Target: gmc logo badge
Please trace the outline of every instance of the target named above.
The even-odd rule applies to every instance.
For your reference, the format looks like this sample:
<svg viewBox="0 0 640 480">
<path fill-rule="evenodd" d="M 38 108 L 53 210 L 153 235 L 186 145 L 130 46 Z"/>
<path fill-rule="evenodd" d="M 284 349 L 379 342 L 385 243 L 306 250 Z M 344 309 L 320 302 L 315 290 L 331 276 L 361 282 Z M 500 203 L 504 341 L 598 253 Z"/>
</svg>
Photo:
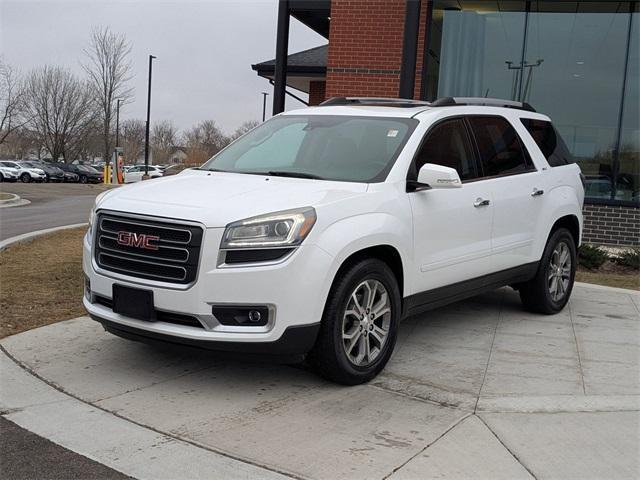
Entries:
<svg viewBox="0 0 640 480">
<path fill-rule="evenodd" d="M 140 234 L 129 232 L 123 231 L 119 231 L 117 235 L 117 243 L 124 246 L 129 246 L 141 248 L 151 250 L 158 250 L 158 246 L 150 242 L 158 242 L 160 237 L 153 235 Z"/>
</svg>

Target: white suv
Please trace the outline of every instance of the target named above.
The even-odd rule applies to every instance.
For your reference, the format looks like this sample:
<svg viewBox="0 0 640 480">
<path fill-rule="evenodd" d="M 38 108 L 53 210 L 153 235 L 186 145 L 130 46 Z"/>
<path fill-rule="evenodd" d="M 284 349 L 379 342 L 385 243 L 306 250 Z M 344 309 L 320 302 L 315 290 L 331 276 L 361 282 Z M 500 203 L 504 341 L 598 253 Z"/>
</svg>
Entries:
<svg viewBox="0 0 640 480">
<path fill-rule="evenodd" d="M 387 99 L 335 98 L 318 107 L 282 113 L 243 136 L 200 167 L 177 175 L 103 193 L 96 201 L 84 242 L 85 306 L 92 317 L 114 334 L 137 340 L 160 340 L 228 351 L 308 357 L 322 375 L 340 383 L 355 384 L 370 380 L 384 367 L 393 350 L 401 318 L 506 285 L 519 290 L 525 308 L 550 315 L 565 307 L 572 289 L 581 234 L 584 190 L 581 174 L 549 120 L 526 104 L 486 99 L 447 98 L 431 103 Z"/>
</svg>

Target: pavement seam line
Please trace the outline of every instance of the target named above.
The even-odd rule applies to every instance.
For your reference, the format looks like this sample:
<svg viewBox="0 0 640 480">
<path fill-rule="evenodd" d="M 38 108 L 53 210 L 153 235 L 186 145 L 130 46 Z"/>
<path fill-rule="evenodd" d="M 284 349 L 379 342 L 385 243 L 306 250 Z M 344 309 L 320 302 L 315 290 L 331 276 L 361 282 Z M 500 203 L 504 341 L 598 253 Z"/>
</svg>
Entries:
<svg viewBox="0 0 640 480">
<path fill-rule="evenodd" d="M 469 418 L 475 414 L 469 412 L 456 421 L 434 440 L 404 462 L 398 466 L 393 469 L 390 473 L 381 478 L 383 480 L 387 480 L 394 474 L 402 468 L 420 455 L 436 443 L 451 431 L 459 425 L 468 418 Z"/>
<path fill-rule="evenodd" d="M 480 415 L 474 413 L 474 416 L 476 416 L 498 441 L 503 447 L 529 474 L 534 480 L 538 480 L 536 476 L 530 468 L 526 465 L 524 463 L 502 440 Z"/>
<path fill-rule="evenodd" d="M 477 409 L 486 378 L 492 355 L 498 328 L 501 321 L 502 314 L 504 302 L 505 293 L 503 290 L 500 300 L 497 320 L 493 335 L 489 353 L 485 367 L 482 380 L 481 385 L 479 389 L 473 411 L 474 416 L 476 413 Z"/>
<path fill-rule="evenodd" d="M 386 393 L 389 393 L 416 401 L 439 407 L 446 408 L 453 410 L 466 411 L 472 414 L 472 411 L 468 409 L 443 402 L 440 402 L 426 398 L 416 396 L 406 393 L 394 390 L 378 385 L 367 384 L 366 386 L 371 388 L 380 390 Z"/>
<path fill-rule="evenodd" d="M 571 323 L 574 339 L 578 361 L 580 375 L 582 384 L 583 394 L 586 395 L 586 389 L 584 377 L 584 373 L 582 364 L 581 359 L 580 350 L 575 329 L 574 318 L 573 312 L 571 308 L 571 300 L 567 304 L 567 306 L 569 311 L 569 315 Z"/>
<path fill-rule="evenodd" d="M 306 480 L 308 478 L 292 472 L 288 472 L 269 465 L 264 465 L 252 460 L 233 455 L 229 453 L 195 441 L 181 437 L 170 432 L 165 432 L 122 415 L 85 400 L 65 390 L 60 386 L 43 377 L 28 366 L 17 359 L 0 343 L 0 351 L 2 352 L 19 367 L 50 387 L 88 406 L 96 409 L 137 426 L 151 431 L 177 441 L 182 442 L 203 450 L 208 451 L 239 462 L 251 465 L 258 468 L 266 470 L 297 480 Z M 82 453 L 74 452 L 80 455 L 84 455 Z"/>
</svg>

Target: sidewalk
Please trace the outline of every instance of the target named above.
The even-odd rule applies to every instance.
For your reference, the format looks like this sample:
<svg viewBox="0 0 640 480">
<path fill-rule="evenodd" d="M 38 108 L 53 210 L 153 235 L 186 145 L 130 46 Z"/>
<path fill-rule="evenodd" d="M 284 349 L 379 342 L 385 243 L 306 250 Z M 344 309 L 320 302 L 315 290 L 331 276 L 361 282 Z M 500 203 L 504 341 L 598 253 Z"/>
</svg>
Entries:
<svg viewBox="0 0 640 480">
<path fill-rule="evenodd" d="M 640 447 L 640 293 L 578 285 L 568 308 L 556 316 L 538 316 L 523 311 L 514 292 L 506 288 L 402 322 L 396 353 L 382 375 L 368 385 L 348 388 L 330 384 L 303 369 L 276 365 L 233 362 L 207 352 L 146 346 L 106 335 L 98 324 L 84 317 L 26 332 L 3 340 L 1 345 L 12 359 L 4 355 L 0 369 L 3 387 L 0 402 L 4 416 L 22 427 L 122 473 L 138 478 L 223 478 L 316 478 L 391 479 L 436 478 L 638 478 L 640 470 L 637 454 Z"/>
</svg>

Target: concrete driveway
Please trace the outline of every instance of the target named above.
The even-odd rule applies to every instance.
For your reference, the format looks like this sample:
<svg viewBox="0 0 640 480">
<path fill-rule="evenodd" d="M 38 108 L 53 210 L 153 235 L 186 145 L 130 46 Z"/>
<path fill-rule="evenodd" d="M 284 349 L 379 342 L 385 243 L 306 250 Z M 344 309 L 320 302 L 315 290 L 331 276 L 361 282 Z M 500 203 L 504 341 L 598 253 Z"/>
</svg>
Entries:
<svg viewBox="0 0 640 480">
<path fill-rule="evenodd" d="M 22 427 L 121 472 L 139 478 L 346 478 L 350 479 L 479 478 L 638 478 L 640 474 L 640 293 L 582 285 L 576 286 L 569 307 L 556 316 L 542 316 L 523 312 L 516 293 L 507 288 L 407 320 L 401 326 L 398 347 L 386 370 L 370 384 L 349 388 L 326 383 L 305 368 L 233 361 L 206 352 L 139 345 L 104 333 L 99 325 L 85 317 L 33 330 L 3 340 L 1 408 L 5 417 Z"/>
</svg>

